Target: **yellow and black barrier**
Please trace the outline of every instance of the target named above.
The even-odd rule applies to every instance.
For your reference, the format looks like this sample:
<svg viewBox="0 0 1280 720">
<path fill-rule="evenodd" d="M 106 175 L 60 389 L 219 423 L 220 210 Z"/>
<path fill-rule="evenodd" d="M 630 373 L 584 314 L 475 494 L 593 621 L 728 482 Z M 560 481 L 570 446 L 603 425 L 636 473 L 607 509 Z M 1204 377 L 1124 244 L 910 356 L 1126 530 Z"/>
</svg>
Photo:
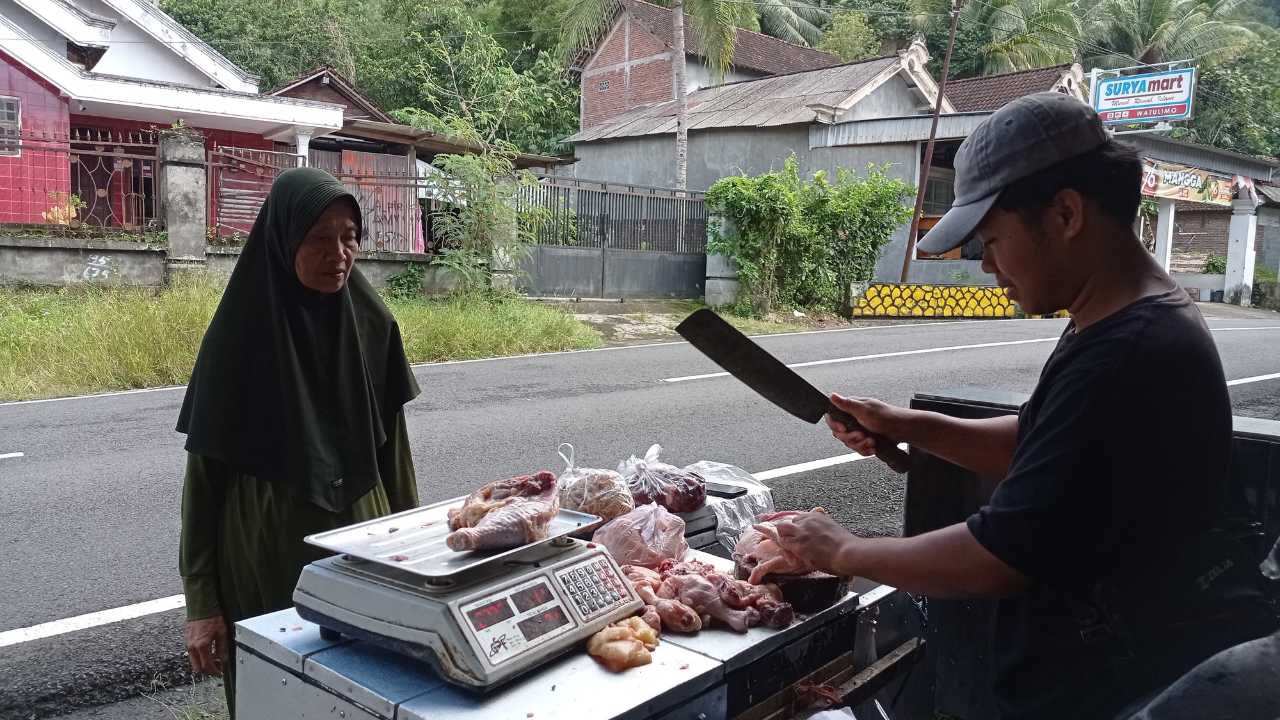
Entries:
<svg viewBox="0 0 1280 720">
<path fill-rule="evenodd" d="M 851 313 L 855 317 L 914 317 L 937 318 L 1005 318 L 1026 317 L 1000 287 L 960 285 L 872 283 L 855 303 Z"/>
</svg>

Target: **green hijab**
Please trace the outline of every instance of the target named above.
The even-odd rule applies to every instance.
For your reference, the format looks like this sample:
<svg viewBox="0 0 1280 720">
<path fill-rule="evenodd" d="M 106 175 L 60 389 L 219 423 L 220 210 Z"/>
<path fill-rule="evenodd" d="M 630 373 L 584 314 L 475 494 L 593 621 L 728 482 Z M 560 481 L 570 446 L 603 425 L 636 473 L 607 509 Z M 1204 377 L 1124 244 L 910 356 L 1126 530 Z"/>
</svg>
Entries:
<svg viewBox="0 0 1280 720">
<path fill-rule="evenodd" d="M 186 450 L 222 461 L 234 470 L 273 482 L 288 483 L 314 504 L 333 512 L 344 510 L 380 482 L 377 454 L 403 405 L 420 392 L 404 352 L 398 324 L 365 278 L 354 268 L 340 292 L 326 295 L 307 290 L 296 277 L 293 258 L 308 230 L 332 202 L 347 201 L 359 212 L 355 199 L 341 183 L 322 170 L 301 167 L 280 173 L 259 213 L 200 348 L 176 428 L 187 435 Z"/>
</svg>

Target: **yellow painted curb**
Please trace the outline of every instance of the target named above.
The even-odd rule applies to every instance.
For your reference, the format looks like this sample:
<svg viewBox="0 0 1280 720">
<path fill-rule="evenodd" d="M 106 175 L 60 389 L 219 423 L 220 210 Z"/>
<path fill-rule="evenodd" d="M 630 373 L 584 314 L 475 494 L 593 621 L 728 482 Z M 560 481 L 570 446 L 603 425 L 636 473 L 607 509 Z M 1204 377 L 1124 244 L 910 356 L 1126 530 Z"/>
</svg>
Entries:
<svg viewBox="0 0 1280 720">
<path fill-rule="evenodd" d="M 987 318 L 1012 318 L 1020 316 L 1016 304 L 1007 297 L 1003 288 L 983 286 L 879 283 L 872 283 L 854 304 L 852 315 L 858 317 Z M 1056 316 L 1067 317 L 1063 311 Z"/>
</svg>

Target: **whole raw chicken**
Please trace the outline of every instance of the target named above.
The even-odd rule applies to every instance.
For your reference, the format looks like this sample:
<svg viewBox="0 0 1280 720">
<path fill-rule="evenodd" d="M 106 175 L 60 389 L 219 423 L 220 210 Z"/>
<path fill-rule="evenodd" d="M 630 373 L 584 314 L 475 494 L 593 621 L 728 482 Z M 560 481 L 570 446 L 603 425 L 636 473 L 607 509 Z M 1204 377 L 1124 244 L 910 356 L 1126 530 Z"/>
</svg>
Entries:
<svg viewBox="0 0 1280 720">
<path fill-rule="evenodd" d="M 469 495 L 461 507 L 448 510 L 448 519 L 451 532 L 445 540 L 449 548 L 458 551 L 506 549 L 547 538 L 549 521 L 559 512 L 559 502 L 556 490 L 556 476 L 549 472 L 543 471 L 531 476 L 526 475 L 491 482 Z"/>
<path fill-rule="evenodd" d="M 663 578 L 682 575 L 698 576 L 707 579 L 716 589 L 722 602 L 731 609 L 756 611 L 759 622 L 772 628 L 785 628 L 794 621 L 795 613 L 791 605 L 783 601 L 782 591 L 775 585 L 752 585 L 721 572 L 711 565 L 697 560 L 680 561 L 665 561 L 659 568 Z"/>
<path fill-rule="evenodd" d="M 782 511 L 758 516 L 756 526 L 743 533 L 734 547 L 733 555 L 745 566 L 752 568 L 748 582 L 758 586 L 768 574 L 790 574 L 801 575 L 813 572 L 815 568 L 799 557 L 783 548 L 780 544 L 776 528 L 776 520 L 805 513 L 797 511 Z M 824 508 L 818 507 L 811 512 L 825 512 Z"/>
</svg>

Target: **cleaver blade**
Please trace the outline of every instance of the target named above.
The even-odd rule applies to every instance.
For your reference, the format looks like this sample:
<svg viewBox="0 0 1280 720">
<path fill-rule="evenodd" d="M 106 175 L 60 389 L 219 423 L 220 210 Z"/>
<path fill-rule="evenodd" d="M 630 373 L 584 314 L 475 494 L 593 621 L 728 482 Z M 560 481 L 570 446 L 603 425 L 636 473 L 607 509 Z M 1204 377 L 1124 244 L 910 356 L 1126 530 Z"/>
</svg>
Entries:
<svg viewBox="0 0 1280 720">
<path fill-rule="evenodd" d="M 704 308 L 694 312 L 676 327 L 676 331 L 696 348 L 730 374 L 776 405 L 808 423 L 816 424 L 827 414 L 850 429 L 863 427 L 852 416 L 835 407 L 826 395 L 712 311 Z M 877 449 L 876 455 L 897 472 L 906 472 L 909 468 L 909 457 L 893 441 L 873 433 Z"/>
</svg>

